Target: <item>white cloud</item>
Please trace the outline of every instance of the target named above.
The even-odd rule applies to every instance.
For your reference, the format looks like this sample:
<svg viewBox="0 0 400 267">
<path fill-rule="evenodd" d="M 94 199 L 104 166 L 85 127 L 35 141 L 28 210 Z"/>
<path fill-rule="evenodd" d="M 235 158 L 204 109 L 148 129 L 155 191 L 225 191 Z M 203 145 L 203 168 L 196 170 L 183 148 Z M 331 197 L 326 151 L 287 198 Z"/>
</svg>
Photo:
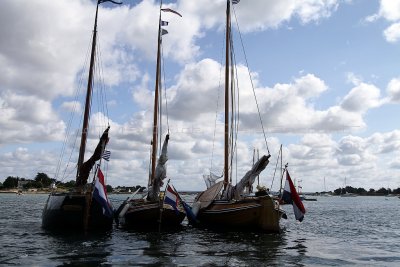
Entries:
<svg viewBox="0 0 400 267">
<path fill-rule="evenodd" d="M 391 101 L 395 103 L 399 103 L 400 101 L 400 79 L 398 78 L 393 78 L 389 83 L 386 90 Z"/>
<path fill-rule="evenodd" d="M 380 90 L 376 86 L 369 84 L 361 83 L 352 89 L 344 98 L 340 105 L 344 110 L 352 112 L 363 113 L 372 108 L 375 108 L 381 105 Z"/>
<path fill-rule="evenodd" d="M 49 1 L 39 0 L 22 4 L 17 1 L 3 1 L 0 13 L 0 33 L 3 37 L 0 46 L 0 66 L 3 74 L 0 78 L 0 105 L 2 113 L 0 120 L 2 153 L 0 157 L 0 166 L 4 175 L 34 176 L 36 172 L 54 173 L 59 152 L 38 150 L 35 143 L 63 139 L 65 124 L 57 113 L 79 104 L 70 99 L 76 87 L 84 83 L 86 72 L 81 69 L 92 31 L 95 1 Z M 336 105 L 319 104 L 331 90 L 324 77 L 305 71 L 291 80 L 264 86 L 257 72 L 251 72 L 263 122 L 266 128 L 272 159 L 263 177 L 271 175 L 280 143 L 299 134 L 301 139 L 284 146 L 284 156 L 296 177 L 303 180 L 304 185 L 317 190 L 323 176 L 327 176 L 328 183 L 333 187 L 346 175 L 361 185 L 374 180 L 373 176 L 388 177 L 399 163 L 396 152 L 400 146 L 398 132 L 379 133 L 366 137 L 345 136 L 338 140 L 333 135 L 340 131 L 353 131 L 367 127 L 365 117 L 368 111 L 384 103 L 378 86 L 364 82 L 353 73 L 349 73 L 350 88 L 340 88 L 344 95 Z M 169 13 L 161 14 L 170 23 L 163 41 L 164 58 L 175 61 L 165 69 L 172 70 L 167 90 L 171 139 L 169 150 L 168 177 L 173 178 L 176 188 L 186 190 L 199 190 L 205 187 L 201 176 L 210 168 L 218 173 L 222 172 L 222 115 L 217 114 L 217 129 L 214 135 L 217 101 L 220 113 L 223 108 L 221 64 L 209 58 L 198 59 L 207 49 L 199 43 L 209 29 L 223 31 L 226 0 L 204 0 L 200 5 L 195 1 L 182 1 L 165 4 L 183 14 L 182 18 Z M 111 89 L 114 98 L 110 103 L 119 103 L 113 111 L 126 112 L 129 119 L 115 121 L 98 112 L 92 115 L 87 151 L 92 152 L 105 125 L 111 124 L 109 148 L 112 152 L 107 172 L 111 185 L 146 185 L 147 181 L 153 113 L 153 95 L 154 85 L 147 65 L 154 69 L 159 8 L 157 1 L 145 0 L 131 6 L 125 5 L 119 6 L 101 5 L 99 12 L 99 41 L 104 82 L 110 87 L 133 88 L 129 95 Z M 289 22 L 297 19 L 301 24 L 321 22 L 338 9 L 338 0 L 285 0 L 281 1 L 256 0 L 241 2 L 234 7 L 243 33 L 288 26 Z M 260 133 L 259 120 L 252 90 L 247 67 L 238 64 L 240 95 L 240 127 L 238 144 L 238 178 L 251 166 L 253 147 L 260 148 L 260 153 L 265 154 L 264 141 Z M 395 77 L 387 86 L 388 98 L 393 102 L 399 102 L 399 83 Z M 134 108 L 124 111 L 124 104 L 134 99 Z M 381 14 L 396 23 L 396 13 Z M 70 167 L 74 168 L 77 155 L 76 150 L 71 157 Z M 397 28 L 387 35 L 397 41 Z M 163 137 L 166 133 L 166 118 L 163 115 Z M 71 170 L 67 179 L 74 179 L 75 172 Z M 16 143 L 25 143 L 17 148 L 12 145 Z M 74 146 L 68 142 L 69 151 Z M 210 161 L 213 152 L 213 167 Z M 377 169 L 379 164 L 386 167 Z"/>
<path fill-rule="evenodd" d="M 400 19 L 400 1 L 398 0 L 380 0 L 380 4 L 379 15 L 390 21 L 396 21 Z"/>
<path fill-rule="evenodd" d="M 69 101 L 62 103 L 61 107 L 66 110 L 69 111 L 79 113 L 83 110 L 82 109 L 80 102 L 74 101 Z"/>
<path fill-rule="evenodd" d="M 294 0 L 272 1 L 258 0 L 249 2 L 243 1 L 234 6 L 236 14 L 242 30 L 247 31 L 262 30 L 268 28 L 273 28 L 278 27 L 283 23 L 288 21 L 294 17 L 298 17 L 302 23 L 306 24 L 313 21 L 317 22 L 322 19 L 329 17 L 331 13 L 335 11 L 338 5 L 338 0 L 325 0 L 321 1 L 315 0 L 300 1 Z M 207 15 L 207 19 L 204 25 L 209 26 L 214 25 L 218 20 L 218 24 L 223 23 L 224 19 L 220 14 L 224 14 L 225 5 L 226 1 L 211 1 L 210 5 L 204 4 L 205 8 L 201 11 L 203 19 Z M 220 8 L 214 8 L 216 2 L 219 3 Z M 207 9 L 213 5 L 213 11 L 211 12 Z M 209 18 L 211 13 L 211 19 Z"/>
<path fill-rule="evenodd" d="M 64 133 L 65 125 L 63 121 L 59 119 L 52 107 L 50 102 L 33 96 L 28 96 L 20 95 L 7 91 L 0 95 L 1 112 L 2 116 L 0 116 L 0 127 L 2 130 L 2 134 L 0 138 L 0 144 L 11 143 L 28 143 L 35 141 L 61 140 Z"/>
<path fill-rule="evenodd" d="M 385 38 L 388 42 L 394 43 L 398 41 L 400 38 L 400 22 L 396 22 L 398 23 L 394 23 L 384 30 L 384 34 Z"/>
<path fill-rule="evenodd" d="M 296 11 L 301 19 L 302 23 L 307 23 L 311 21 L 318 21 L 323 18 L 326 18 L 330 16 L 332 12 L 336 11 L 336 10 L 338 6 L 338 1 L 334 0 L 326 0 L 320 1 L 312 0 L 309 0 L 305 1 L 296 1 L 297 6 L 297 10 Z"/>
<path fill-rule="evenodd" d="M 374 22 L 379 18 L 383 18 L 392 24 L 384 30 L 383 34 L 385 38 L 388 42 L 394 43 L 398 41 L 400 37 L 400 0 L 380 0 L 379 10 L 377 13 L 367 17 L 365 20 L 368 22 Z"/>
</svg>

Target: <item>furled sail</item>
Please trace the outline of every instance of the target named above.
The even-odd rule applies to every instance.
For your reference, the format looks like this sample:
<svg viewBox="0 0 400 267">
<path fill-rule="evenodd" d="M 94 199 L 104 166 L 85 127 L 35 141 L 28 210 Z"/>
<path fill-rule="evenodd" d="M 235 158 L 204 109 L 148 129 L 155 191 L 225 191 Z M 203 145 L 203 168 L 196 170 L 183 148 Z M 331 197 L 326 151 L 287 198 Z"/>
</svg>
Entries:
<svg viewBox="0 0 400 267">
<path fill-rule="evenodd" d="M 256 177 L 265 169 L 269 162 L 269 159 L 270 155 L 266 156 L 267 155 L 263 155 L 253 166 L 251 170 L 249 170 L 241 180 L 236 184 L 234 192 L 234 198 L 239 200 L 246 186 L 251 186 L 254 182 Z"/>
<path fill-rule="evenodd" d="M 109 125 L 102 135 L 96 148 L 93 154 L 87 161 L 83 163 L 79 170 L 79 174 L 76 180 L 76 185 L 78 186 L 82 186 L 86 184 L 89 176 L 89 174 L 94 165 L 96 161 L 100 160 L 101 157 L 103 153 L 105 147 L 109 140 L 108 133 L 110 127 Z"/>
<path fill-rule="evenodd" d="M 266 156 L 267 155 L 263 155 L 253 166 L 252 169 L 247 172 L 241 180 L 237 183 L 235 187 L 231 188 L 233 189 L 230 197 L 238 200 L 242 197 L 244 190 L 246 186 L 251 186 L 254 182 L 256 177 L 265 169 L 269 162 L 269 159 L 270 155 Z M 229 196 L 226 197 L 229 199 Z M 230 190 L 225 190 L 228 191 Z"/>
<path fill-rule="evenodd" d="M 203 175 L 203 178 L 206 184 L 207 188 L 207 189 L 214 185 L 218 179 L 223 178 L 223 176 L 218 176 L 214 174 L 211 171 L 209 175 Z"/>
<path fill-rule="evenodd" d="M 163 144 L 160 157 L 159 157 L 155 171 L 155 177 L 153 182 L 152 180 L 152 184 L 149 188 L 148 197 L 147 195 L 147 200 L 154 201 L 158 200 L 158 197 L 160 192 L 160 188 L 163 184 L 163 181 L 166 177 L 166 167 L 165 165 L 168 159 L 167 153 L 167 149 L 169 137 L 169 134 L 167 134 Z"/>
</svg>

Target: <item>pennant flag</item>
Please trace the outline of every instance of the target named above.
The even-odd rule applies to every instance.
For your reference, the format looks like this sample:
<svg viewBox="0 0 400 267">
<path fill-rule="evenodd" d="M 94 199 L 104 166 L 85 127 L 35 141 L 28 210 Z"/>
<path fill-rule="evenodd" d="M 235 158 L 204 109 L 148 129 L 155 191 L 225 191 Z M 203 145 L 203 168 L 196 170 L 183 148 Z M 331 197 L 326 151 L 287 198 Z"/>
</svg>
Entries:
<svg viewBox="0 0 400 267">
<path fill-rule="evenodd" d="M 161 35 L 169 34 L 168 33 L 168 31 L 164 29 L 162 29 Z"/>
<path fill-rule="evenodd" d="M 166 189 L 165 194 L 164 203 L 171 205 L 178 214 L 179 212 L 178 207 L 180 198 L 179 194 L 168 184 L 168 185 Z"/>
<path fill-rule="evenodd" d="M 300 221 L 300 223 L 303 219 L 306 211 L 295 188 L 288 171 L 286 169 L 286 180 L 284 190 L 282 195 L 282 199 L 285 203 L 292 204 L 296 220 Z"/>
<path fill-rule="evenodd" d="M 100 168 L 98 168 L 97 177 L 93 194 L 93 198 L 102 206 L 103 210 L 103 214 L 111 218 L 113 217 L 113 212 L 112 210 L 107 196 L 105 183 L 104 180 L 104 176 Z"/>
<path fill-rule="evenodd" d="M 107 161 L 111 160 L 110 159 L 111 153 L 111 151 L 105 150 L 103 153 L 102 158 Z"/>
<path fill-rule="evenodd" d="M 120 5 L 121 3 L 122 5 L 122 2 L 118 2 L 111 0 L 99 0 L 98 4 L 99 3 L 100 4 L 105 2 L 109 2 Z"/>
<path fill-rule="evenodd" d="M 175 14 L 180 16 L 181 17 L 183 16 L 179 13 L 169 8 L 162 8 L 161 11 L 167 12 L 171 12 Z"/>
<path fill-rule="evenodd" d="M 195 224 L 199 222 L 198 221 L 195 214 L 193 213 L 192 209 L 187 203 L 182 200 L 181 200 L 183 208 L 184 208 L 186 215 L 188 219 L 191 224 Z"/>
<path fill-rule="evenodd" d="M 241 1 L 239 0 L 232 0 L 233 5 L 234 4 L 237 4 Z"/>
<path fill-rule="evenodd" d="M 167 21 L 161 21 L 161 26 L 168 26 L 169 22 Z"/>
</svg>

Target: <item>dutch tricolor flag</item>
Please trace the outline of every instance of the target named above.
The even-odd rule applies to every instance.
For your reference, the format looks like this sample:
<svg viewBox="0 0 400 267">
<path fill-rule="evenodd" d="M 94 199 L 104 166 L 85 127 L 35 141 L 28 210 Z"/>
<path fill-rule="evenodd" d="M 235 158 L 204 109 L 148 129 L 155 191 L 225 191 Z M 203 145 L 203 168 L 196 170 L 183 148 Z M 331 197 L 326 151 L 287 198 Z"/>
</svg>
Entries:
<svg viewBox="0 0 400 267">
<path fill-rule="evenodd" d="M 99 202 L 103 209 L 103 214 L 109 217 L 113 217 L 113 212 L 110 206 L 107 195 L 106 190 L 106 188 L 104 180 L 104 176 L 99 167 L 97 173 L 97 178 L 95 182 L 95 186 L 93 194 L 93 198 L 97 200 L 98 204 Z"/>
<path fill-rule="evenodd" d="M 172 206 L 177 213 L 179 213 L 178 207 L 180 198 L 178 193 L 168 184 L 168 185 L 165 192 L 165 197 L 164 202 Z"/>
<path fill-rule="evenodd" d="M 284 189 L 282 196 L 282 200 L 286 203 L 288 204 L 292 204 L 296 220 L 300 221 L 300 223 L 303 219 L 306 211 L 292 181 L 288 171 L 286 169 L 286 181 Z"/>
</svg>

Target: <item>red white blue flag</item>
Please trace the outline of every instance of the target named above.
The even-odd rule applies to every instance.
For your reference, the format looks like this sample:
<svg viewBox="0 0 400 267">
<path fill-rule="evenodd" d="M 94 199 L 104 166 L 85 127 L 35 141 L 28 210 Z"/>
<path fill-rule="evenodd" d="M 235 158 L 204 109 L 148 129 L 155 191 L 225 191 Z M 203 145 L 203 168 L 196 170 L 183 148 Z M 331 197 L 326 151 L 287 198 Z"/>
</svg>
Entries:
<svg viewBox="0 0 400 267">
<path fill-rule="evenodd" d="M 286 169 L 286 180 L 284 190 L 282 195 L 282 199 L 285 203 L 294 205 L 293 206 L 293 208 L 296 220 L 300 221 L 300 223 L 303 219 L 306 211 L 300 198 L 298 194 L 292 181 L 288 171 Z"/>
<path fill-rule="evenodd" d="M 113 217 L 113 212 L 110 205 L 107 195 L 106 188 L 104 180 L 104 176 L 100 168 L 98 168 L 97 174 L 97 178 L 95 182 L 95 186 L 93 194 L 93 198 L 102 206 L 103 210 L 103 214 L 109 217 Z"/>
<path fill-rule="evenodd" d="M 168 184 L 167 188 L 166 189 L 165 194 L 164 203 L 166 203 L 170 205 L 174 208 L 176 212 L 179 212 L 178 207 L 180 199 L 179 194 Z"/>
</svg>

